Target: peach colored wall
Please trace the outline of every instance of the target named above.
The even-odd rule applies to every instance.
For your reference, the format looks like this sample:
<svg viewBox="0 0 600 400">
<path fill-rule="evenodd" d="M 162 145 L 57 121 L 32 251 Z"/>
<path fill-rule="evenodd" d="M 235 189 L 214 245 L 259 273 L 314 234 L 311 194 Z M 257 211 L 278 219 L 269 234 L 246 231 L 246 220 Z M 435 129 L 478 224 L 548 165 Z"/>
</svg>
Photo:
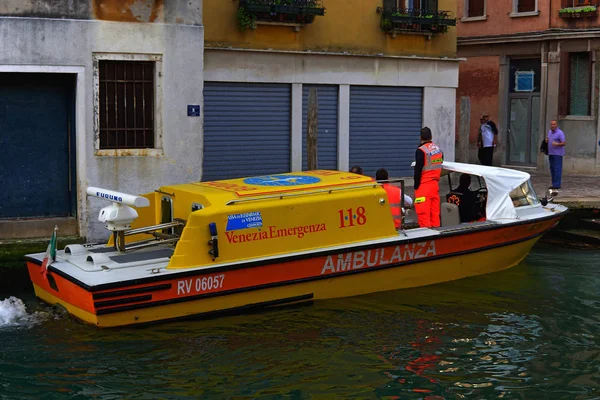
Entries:
<svg viewBox="0 0 600 400">
<path fill-rule="evenodd" d="M 469 36 L 494 35 L 515 33 L 537 31 L 548 29 L 550 21 L 549 3 L 552 2 L 552 7 L 556 9 L 553 13 L 554 16 L 558 11 L 554 4 L 560 5 L 560 0 L 538 0 L 538 5 L 539 15 L 535 16 L 519 17 L 511 17 L 510 15 L 513 9 L 513 0 L 486 0 L 486 11 L 487 19 L 480 21 L 462 22 L 461 18 L 465 17 L 464 5 L 466 0 L 457 0 L 457 33 L 458 37 Z"/>
<path fill-rule="evenodd" d="M 488 113 L 491 120 L 498 124 L 498 101 L 499 79 L 499 57 L 489 56 L 491 57 L 470 57 L 467 62 L 461 62 L 459 66 L 459 85 L 457 91 L 457 127 L 460 116 L 460 98 L 467 95 L 470 99 L 470 105 L 471 111 L 470 118 L 469 141 L 472 144 L 476 144 L 480 116 L 484 113 Z"/>
</svg>

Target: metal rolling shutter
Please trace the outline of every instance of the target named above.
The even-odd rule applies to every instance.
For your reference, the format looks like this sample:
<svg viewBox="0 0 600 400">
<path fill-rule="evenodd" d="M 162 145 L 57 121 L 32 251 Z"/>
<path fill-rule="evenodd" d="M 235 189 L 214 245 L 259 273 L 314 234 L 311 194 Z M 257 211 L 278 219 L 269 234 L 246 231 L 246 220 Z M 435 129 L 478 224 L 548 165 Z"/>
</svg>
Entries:
<svg viewBox="0 0 600 400">
<path fill-rule="evenodd" d="M 302 123 L 303 131 L 303 144 L 302 169 L 307 171 L 307 157 L 306 146 L 307 132 L 306 127 L 308 108 L 308 100 L 310 88 L 317 88 L 318 110 L 318 127 L 317 150 L 317 165 L 319 169 L 337 170 L 338 122 L 338 86 L 310 85 L 303 85 L 303 119 Z"/>
<path fill-rule="evenodd" d="M 376 170 L 383 167 L 388 170 L 390 177 L 405 177 L 414 175 L 411 164 L 414 160 L 415 151 L 419 143 L 420 130 L 422 126 L 422 88 L 396 87 L 352 86 L 350 90 L 350 152 L 349 156 L 350 166 L 359 165 L 364 169 L 366 175 L 374 176 Z"/>
<path fill-rule="evenodd" d="M 248 176 L 290 172 L 291 85 L 282 84 L 227 83 L 214 82 L 204 82 L 204 140 L 203 181 L 226 179 Z"/>
</svg>

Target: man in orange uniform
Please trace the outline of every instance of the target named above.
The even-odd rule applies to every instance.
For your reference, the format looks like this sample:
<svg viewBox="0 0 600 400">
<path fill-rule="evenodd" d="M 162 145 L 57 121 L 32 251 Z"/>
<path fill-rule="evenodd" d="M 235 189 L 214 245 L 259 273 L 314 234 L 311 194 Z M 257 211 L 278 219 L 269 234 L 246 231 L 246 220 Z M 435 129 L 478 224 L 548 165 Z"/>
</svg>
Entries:
<svg viewBox="0 0 600 400">
<path fill-rule="evenodd" d="M 419 225 L 421 227 L 440 227 L 440 221 L 439 181 L 441 174 L 443 159 L 443 153 L 439 147 L 432 142 L 432 135 L 431 130 L 427 127 L 423 127 L 420 134 L 421 144 L 416 151 L 415 155 L 416 159 L 414 173 L 414 180 L 415 198 L 414 203 Z"/>
<path fill-rule="evenodd" d="M 396 229 L 400 229 L 402 216 L 401 209 L 401 195 L 402 197 L 401 189 L 398 187 L 384 181 L 389 180 L 389 175 L 387 169 L 381 168 L 376 171 L 376 181 L 382 181 L 386 182 L 382 184 L 383 189 L 386 191 L 394 222 Z M 405 195 L 404 200 L 406 206 L 410 206 L 411 198 Z"/>
</svg>

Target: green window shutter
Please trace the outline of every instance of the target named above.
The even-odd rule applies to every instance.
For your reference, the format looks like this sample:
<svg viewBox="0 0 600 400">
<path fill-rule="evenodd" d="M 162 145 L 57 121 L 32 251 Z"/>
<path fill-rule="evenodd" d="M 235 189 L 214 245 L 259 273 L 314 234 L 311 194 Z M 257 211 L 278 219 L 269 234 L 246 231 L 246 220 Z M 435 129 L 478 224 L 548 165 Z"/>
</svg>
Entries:
<svg viewBox="0 0 600 400">
<path fill-rule="evenodd" d="M 585 116 L 590 115 L 590 93 L 591 79 L 590 54 L 586 52 L 587 53 L 571 53 L 569 58 L 570 64 L 570 70 L 569 115 L 574 115 Z"/>
</svg>

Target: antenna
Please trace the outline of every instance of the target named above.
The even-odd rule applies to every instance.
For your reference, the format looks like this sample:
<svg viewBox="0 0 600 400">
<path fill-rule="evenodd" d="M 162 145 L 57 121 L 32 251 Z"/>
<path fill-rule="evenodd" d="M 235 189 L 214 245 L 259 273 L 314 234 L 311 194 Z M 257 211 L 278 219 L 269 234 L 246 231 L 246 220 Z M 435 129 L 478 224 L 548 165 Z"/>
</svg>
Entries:
<svg viewBox="0 0 600 400">
<path fill-rule="evenodd" d="M 98 221 L 106 223 L 106 229 L 115 232 L 122 232 L 131 229 L 131 224 L 138 216 L 137 211 L 129 206 L 140 207 L 147 207 L 151 204 L 147 198 L 96 187 L 88 187 L 86 191 L 87 195 L 109 201 L 113 204 L 101 209 L 98 217 Z"/>
<path fill-rule="evenodd" d="M 110 201 L 116 203 L 123 204 L 140 208 L 143 207 L 147 207 L 151 204 L 148 199 L 144 197 L 132 195 L 106 189 L 95 187 L 87 187 L 87 195 Z"/>
</svg>

